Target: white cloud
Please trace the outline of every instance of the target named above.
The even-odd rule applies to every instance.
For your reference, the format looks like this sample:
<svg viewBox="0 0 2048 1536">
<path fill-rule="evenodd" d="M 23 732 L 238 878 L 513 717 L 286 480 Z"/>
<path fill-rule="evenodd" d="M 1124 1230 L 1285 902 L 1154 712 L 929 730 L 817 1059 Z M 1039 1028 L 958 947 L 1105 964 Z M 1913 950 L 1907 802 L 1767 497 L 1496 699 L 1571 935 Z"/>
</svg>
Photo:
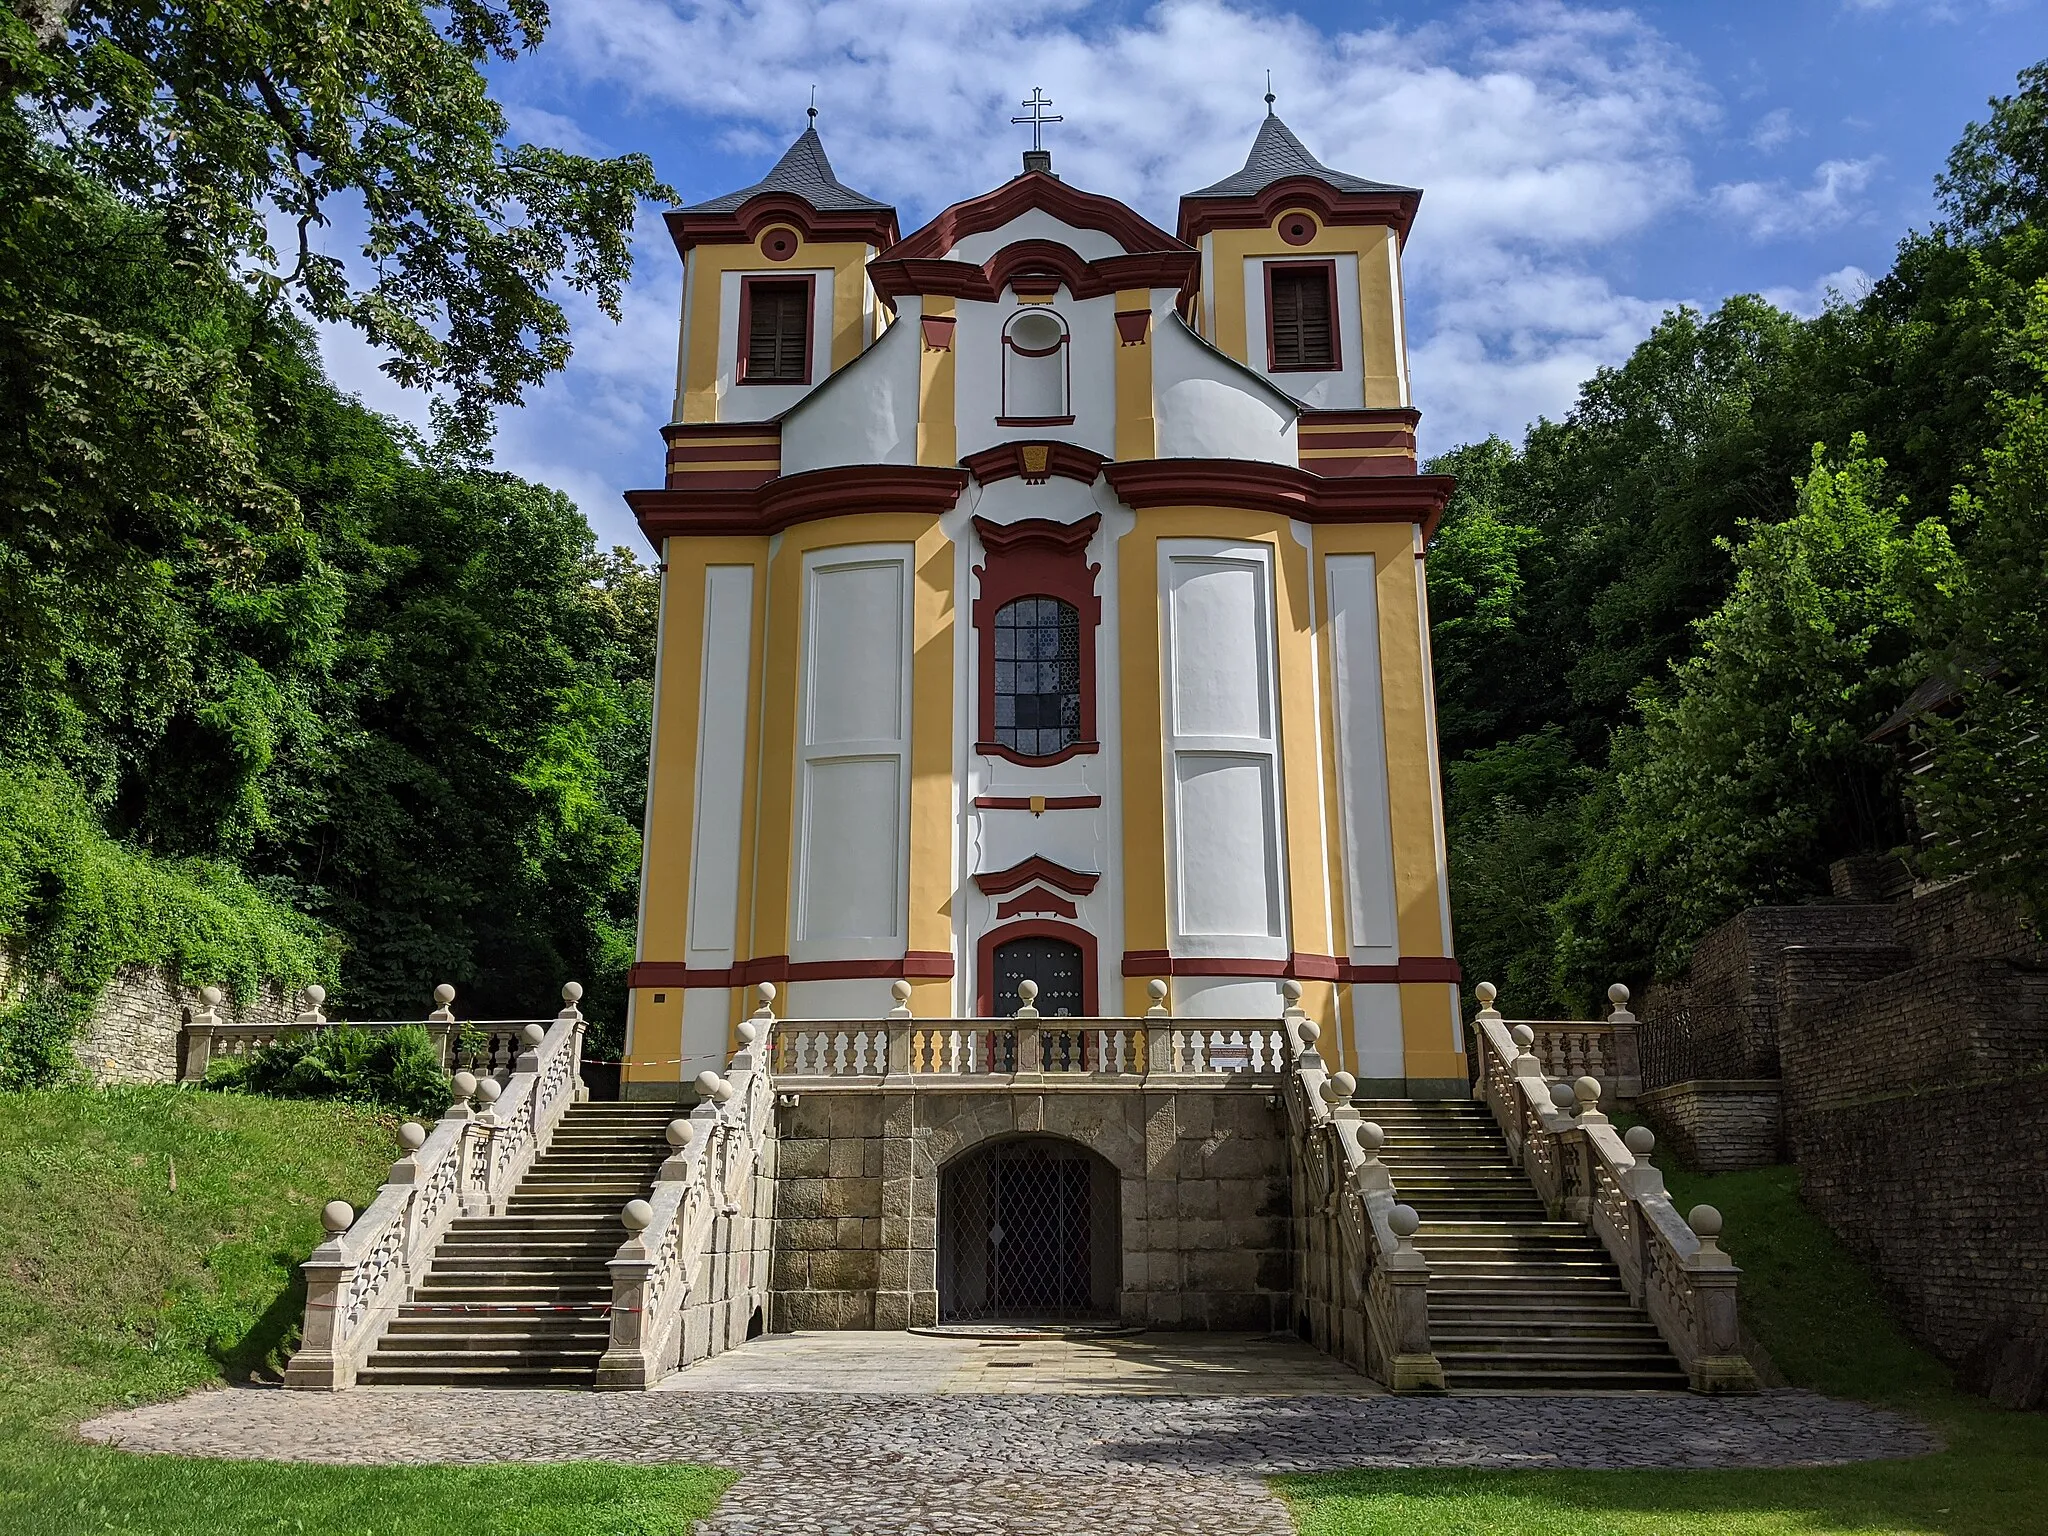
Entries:
<svg viewBox="0 0 2048 1536">
<path fill-rule="evenodd" d="M 1764 114 L 1752 127 L 1748 140 L 1749 144 L 1760 151 L 1769 152 L 1804 132 L 1796 123 L 1790 108 L 1778 108 Z"/>
<path fill-rule="evenodd" d="M 535 106 L 509 101 L 502 104 L 507 124 L 514 138 L 527 143 L 544 145 L 571 153 L 595 158 L 610 155 L 610 149 L 592 136 L 570 117 Z"/>
<path fill-rule="evenodd" d="M 1754 239 L 1762 240 L 1811 235 L 1846 223 L 1861 211 L 1854 198 L 1868 186 L 1883 157 L 1874 156 L 1855 160 L 1830 159 L 1817 166 L 1808 187 L 1794 191 L 1785 181 L 1725 183 L 1715 186 L 1708 196 L 1715 210 L 1741 224 Z"/>
<path fill-rule="evenodd" d="M 1804 288 L 1783 286 L 1767 288 L 1760 294 L 1767 302 L 1795 314 L 1809 318 L 1819 314 L 1838 298 L 1853 303 L 1859 301 L 1869 290 L 1873 282 L 1871 275 L 1861 267 L 1851 264 L 1826 274 Z"/>
</svg>

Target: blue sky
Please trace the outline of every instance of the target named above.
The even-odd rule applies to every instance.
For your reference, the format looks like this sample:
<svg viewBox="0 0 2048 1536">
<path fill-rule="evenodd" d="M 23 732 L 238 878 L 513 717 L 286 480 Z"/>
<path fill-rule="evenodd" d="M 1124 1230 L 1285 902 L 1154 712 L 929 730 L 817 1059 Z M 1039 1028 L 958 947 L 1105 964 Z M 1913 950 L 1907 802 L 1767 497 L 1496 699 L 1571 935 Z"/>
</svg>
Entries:
<svg viewBox="0 0 2048 1536">
<path fill-rule="evenodd" d="M 801 129 L 810 86 L 817 85 L 821 132 L 842 180 L 897 205 L 904 230 L 1014 174 L 1024 131 L 1008 125 L 1017 101 L 1042 84 L 1065 119 L 1047 138 L 1065 179 L 1124 199 L 1171 229 L 1178 194 L 1236 169 L 1252 139 L 1270 67 L 1281 114 L 1326 164 L 1426 189 L 1407 255 L 1413 381 L 1427 452 L 1565 411 L 1592 370 L 1621 360 L 1666 308 L 1754 290 L 1802 313 L 1886 270 L 1899 235 L 1933 217 L 1932 180 L 1961 128 L 2048 50 L 2048 0 L 1831 0 L 1634 6 L 1244 3 L 1228 0 L 1018 6 L 975 0 L 553 0 L 554 27 L 540 50 L 494 72 L 516 134 L 593 154 L 643 150 L 687 201 L 752 183 Z M 571 295 L 577 353 L 568 370 L 499 421 L 498 462 L 571 493 L 604 540 L 644 548 L 618 493 L 660 482 L 661 426 L 671 404 L 680 268 L 655 209 L 645 210 L 635 238 L 639 262 L 620 326 Z M 353 336 L 328 332 L 325 349 L 335 378 L 376 407 L 422 421 L 422 403 L 387 384 Z"/>
</svg>

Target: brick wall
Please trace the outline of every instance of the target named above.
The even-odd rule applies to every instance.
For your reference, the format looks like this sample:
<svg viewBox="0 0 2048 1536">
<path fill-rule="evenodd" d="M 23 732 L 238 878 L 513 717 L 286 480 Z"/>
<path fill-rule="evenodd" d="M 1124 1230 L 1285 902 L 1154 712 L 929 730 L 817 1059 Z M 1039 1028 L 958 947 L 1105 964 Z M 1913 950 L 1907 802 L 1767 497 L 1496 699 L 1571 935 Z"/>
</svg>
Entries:
<svg viewBox="0 0 2048 1536">
<path fill-rule="evenodd" d="M 1720 1172 L 1771 1165 L 1783 1161 L 1782 1093 L 1778 1079 L 1695 1079 L 1647 1091 L 1638 1097 L 1633 1108 L 1655 1129 L 1661 1143 L 1675 1154 L 1686 1167 L 1705 1172 Z"/>
</svg>

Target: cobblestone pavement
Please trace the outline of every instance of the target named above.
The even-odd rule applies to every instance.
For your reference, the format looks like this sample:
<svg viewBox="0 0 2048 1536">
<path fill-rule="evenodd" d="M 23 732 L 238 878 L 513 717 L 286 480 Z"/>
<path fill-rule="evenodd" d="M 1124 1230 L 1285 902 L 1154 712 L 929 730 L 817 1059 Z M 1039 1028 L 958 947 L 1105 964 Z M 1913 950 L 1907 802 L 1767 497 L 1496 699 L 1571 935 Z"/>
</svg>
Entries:
<svg viewBox="0 0 2048 1536">
<path fill-rule="evenodd" d="M 1177 1396 L 1038 1393 L 771 1391 L 733 1380 L 724 1391 L 674 1390 L 643 1394 L 383 1388 L 328 1395 L 253 1388 L 211 1392 L 93 1420 L 81 1429 L 86 1438 L 137 1451 L 346 1463 L 602 1460 L 719 1463 L 744 1474 L 699 1536 L 1251 1536 L 1288 1536 L 1286 1511 L 1258 1480 L 1266 1474 L 1364 1467 L 1753 1467 L 1824 1464 L 1922 1454 L 1938 1447 L 1926 1430 L 1893 1414 L 1797 1391 L 1713 1400 L 1684 1395 L 1399 1397 L 1326 1394 Z"/>
</svg>

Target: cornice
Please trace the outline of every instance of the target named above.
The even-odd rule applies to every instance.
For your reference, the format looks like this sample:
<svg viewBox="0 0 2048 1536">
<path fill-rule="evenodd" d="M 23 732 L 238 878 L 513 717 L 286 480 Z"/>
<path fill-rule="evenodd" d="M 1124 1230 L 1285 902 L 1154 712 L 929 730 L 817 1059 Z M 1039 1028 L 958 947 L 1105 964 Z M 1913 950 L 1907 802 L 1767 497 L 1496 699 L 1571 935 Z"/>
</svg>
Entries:
<svg viewBox="0 0 2048 1536">
<path fill-rule="evenodd" d="M 645 536 L 658 547 L 664 537 L 696 535 L 768 535 L 799 523 L 841 515 L 907 513 L 935 517 L 952 508 L 970 478 L 965 470 L 909 465 L 850 465 L 815 470 L 777 478 L 750 490 L 633 490 L 625 493 Z"/>
<path fill-rule="evenodd" d="M 1371 193 L 1341 192 L 1313 176 L 1301 175 L 1279 180 L 1254 195 L 1224 198 L 1182 197 L 1179 212 L 1179 237 L 1190 245 L 1215 229 L 1267 227 L 1287 208 L 1307 207 L 1327 226 L 1383 225 L 1393 228 L 1404 244 L 1422 198 L 1421 191 Z"/>
<path fill-rule="evenodd" d="M 1135 509 L 1166 506 L 1224 506 L 1274 512 L 1309 523 L 1407 522 L 1421 524 L 1426 538 L 1432 535 L 1457 482 L 1446 474 L 1328 478 L 1287 466 L 1234 460 L 1192 459 L 1156 459 L 1110 463 L 1103 472 L 1120 499 Z"/>
<path fill-rule="evenodd" d="M 1020 476 L 1035 484 L 1055 475 L 1092 486 L 1109 460 L 1100 454 L 1071 443 L 1043 440 L 1005 442 L 962 458 L 959 463 L 984 485 L 1007 478 Z"/>
<path fill-rule="evenodd" d="M 731 212 L 693 213 L 685 209 L 668 209 L 663 218 L 679 253 L 685 256 L 697 244 L 753 244 L 768 227 L 783 223 L 795 227 L 806 242 L 844 241 L 861 243 L 884 251 L 898 242 L 898 222 L 893 209 L 819 211 L 795 194 L 781 191 L 762 192 Z"/>
<path fill-rule="evenodd" d="M 985 195 L 950 206 L 883 254 L 884 259 L 942 257 L 964 237 L 1001 227 L 1026 211 L 1040 209 L 1073 226 L 1104 231 L 1131 252 L 1166 252 L 1186 248 L 1173 236 L 1114 199 L 1082 191 L 1045 173 L 1025 172 Z"/>
<path fill-rule="evenodd" d="M 1073 895 L 1084 896 L 1092 892 L 1101 879 L 1100 873 L 1073 870 L 1041 855 L 1034 854 L 1019 863 L 999 871 L 977 873 L 972 877 L 978 889 L 989 895 L 1004 895 L 1036 881 Z"/>
<path fill-rule="evenodd" d="M 1005 246 L 980 265 L 956 260 L 886 253 L 868 265 L 869 279 L 879 297 L 893 306 L 905 294 L 944 296 L 978 302 L 997 302 L 1005 287 L 1037 276 L 1058 280 L 1078 299 L 1101 297 L 1126 289 L 1185 288 L 1194 282 L 1199 266 L 1199 254 L 1185 247 L 1086 260 L 1065 244 L 1033 238 Z"/>
</svg>

